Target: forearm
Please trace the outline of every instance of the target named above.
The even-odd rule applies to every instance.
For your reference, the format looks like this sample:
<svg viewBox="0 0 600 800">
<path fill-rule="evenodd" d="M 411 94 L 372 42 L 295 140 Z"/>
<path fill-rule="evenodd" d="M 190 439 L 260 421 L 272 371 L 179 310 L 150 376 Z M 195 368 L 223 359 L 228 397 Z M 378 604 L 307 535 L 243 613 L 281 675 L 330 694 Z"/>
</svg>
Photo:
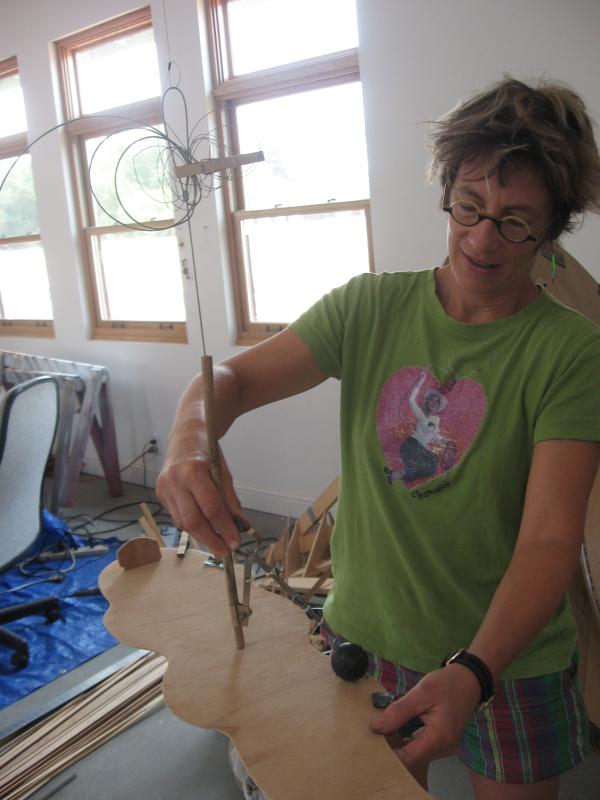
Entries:
<svg viewBox="0 0 600 800">
<path fill-rule="evenodd" d="M 580 546 L 579 541 L 569 542 L 560 541 L 546 542 L 544 546 L 523 546 L 517 549 L 509 567 L 498 587 L 479 630 L 467 649 L 479 657 L 487 664 L 497 681 L 502 674 L 551 619 L 556 612 L 570 585 L 577 565 Z"/>
<path fill-rule="evenodd" d="M 598 465 L 600 445 L 594 442 L 562 440 L 548 440 L 535 445 L 518 539 L 510 565 L 499 585 L 481 626 L 470 647 L 473 653 L 484 660 L 497 678 L 544 627 L 554 614 L 567 591 L 577 566 L 583 535 L 588 500 Z"/>
<path fill-rule="evenodd" d="M 169 450 L 171 455 L 175 455 L 186 444 L 205 451 L 207 447 L 206 420 L 204 400 L 204 382 L 200 373 L 190 383 L 180 399 L 175 418 L 169 437 Z M 213 379 L 216 434 L 219 439 L 226 433 L 237 417 L 244 413 L 237 379 L 234 371 L 225 364 L 214 366 Z"/>
</svg>

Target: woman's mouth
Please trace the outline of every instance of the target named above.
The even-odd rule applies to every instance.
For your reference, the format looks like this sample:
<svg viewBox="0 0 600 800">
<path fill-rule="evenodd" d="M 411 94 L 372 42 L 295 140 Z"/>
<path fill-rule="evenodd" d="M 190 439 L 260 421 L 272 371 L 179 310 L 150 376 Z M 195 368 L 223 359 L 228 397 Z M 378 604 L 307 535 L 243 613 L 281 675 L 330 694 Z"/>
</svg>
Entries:
<svg viewBox="0 0 600 800">
<path fill-rule="evenodd" d="M 499 265 L 493 263 L 479 260 L 472 257 L 463 252 L 463 254 L 469 263 L 469 264 L 478 269 L 490 271 Z"/>
</svg>

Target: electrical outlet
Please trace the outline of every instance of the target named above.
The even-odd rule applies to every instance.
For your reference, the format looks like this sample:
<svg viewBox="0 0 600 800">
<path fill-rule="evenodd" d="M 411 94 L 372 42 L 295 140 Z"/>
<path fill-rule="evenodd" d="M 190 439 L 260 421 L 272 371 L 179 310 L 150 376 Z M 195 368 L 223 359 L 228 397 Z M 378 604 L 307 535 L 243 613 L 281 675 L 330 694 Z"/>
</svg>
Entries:
<svg viewBox="0 0 600 800">
<path fill-rule="evenodd" d="M 159 453 L 159 441 L 158 436 L 152 435 L 148 440 L 146 452 L 155 454 Z"/>
</svg>

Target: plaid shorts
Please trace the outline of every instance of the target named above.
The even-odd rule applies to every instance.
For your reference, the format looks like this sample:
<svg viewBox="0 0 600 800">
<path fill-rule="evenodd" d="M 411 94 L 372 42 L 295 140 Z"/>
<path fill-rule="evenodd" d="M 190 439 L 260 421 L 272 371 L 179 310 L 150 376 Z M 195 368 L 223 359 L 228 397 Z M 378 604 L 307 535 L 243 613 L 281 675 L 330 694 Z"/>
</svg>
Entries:
<svg viewBox="0 0 600 800">
<path fill-rule="evenodd" d="M 528 784 L 553 778 L 581 763 L 589 752 L 589 725 L 582 694 L 577 677 L 578 654 L 575 653 L 570 667 L 563 671 L 532 678 L 502 680 L 497 683 L 495 697 L 488 707 L 473 716 L 465 729 L 456 754 L 469 769 L 489 779 L 503 783 Z M 425 673 L 414 671 L 368 653 L 369 659 L 368 674 L 389 692 L 398 695 L 404 695 L 418 683 Z M 346 640 L 331 633 L 323 623 L 321 632 L 329 648 Z"/>
</svg>

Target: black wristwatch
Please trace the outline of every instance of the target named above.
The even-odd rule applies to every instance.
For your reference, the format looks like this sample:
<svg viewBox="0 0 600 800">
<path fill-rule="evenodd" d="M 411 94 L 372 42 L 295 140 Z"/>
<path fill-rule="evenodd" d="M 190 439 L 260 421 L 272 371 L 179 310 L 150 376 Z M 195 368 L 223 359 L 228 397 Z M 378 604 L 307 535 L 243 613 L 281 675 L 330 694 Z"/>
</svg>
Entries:
<svg viewBox="0 0 600 800">
<path fill-rule="evenodd" d="M 487 707 L 493 700 L 495 693 L 495 684 L 491 672 L 485 663 L 478 657 L 468 652 L 464 649 L 461 649 L 452 655 L 447 655 L 441 663 L 441 667 L 445 667 L 453 663 L 457 663 L 462 665 L 468 669 L 475 675 L 479 682 L 481 691 L 480 699 L 480 703 L 475 713 L 478 713 Z"/>
</svg>

